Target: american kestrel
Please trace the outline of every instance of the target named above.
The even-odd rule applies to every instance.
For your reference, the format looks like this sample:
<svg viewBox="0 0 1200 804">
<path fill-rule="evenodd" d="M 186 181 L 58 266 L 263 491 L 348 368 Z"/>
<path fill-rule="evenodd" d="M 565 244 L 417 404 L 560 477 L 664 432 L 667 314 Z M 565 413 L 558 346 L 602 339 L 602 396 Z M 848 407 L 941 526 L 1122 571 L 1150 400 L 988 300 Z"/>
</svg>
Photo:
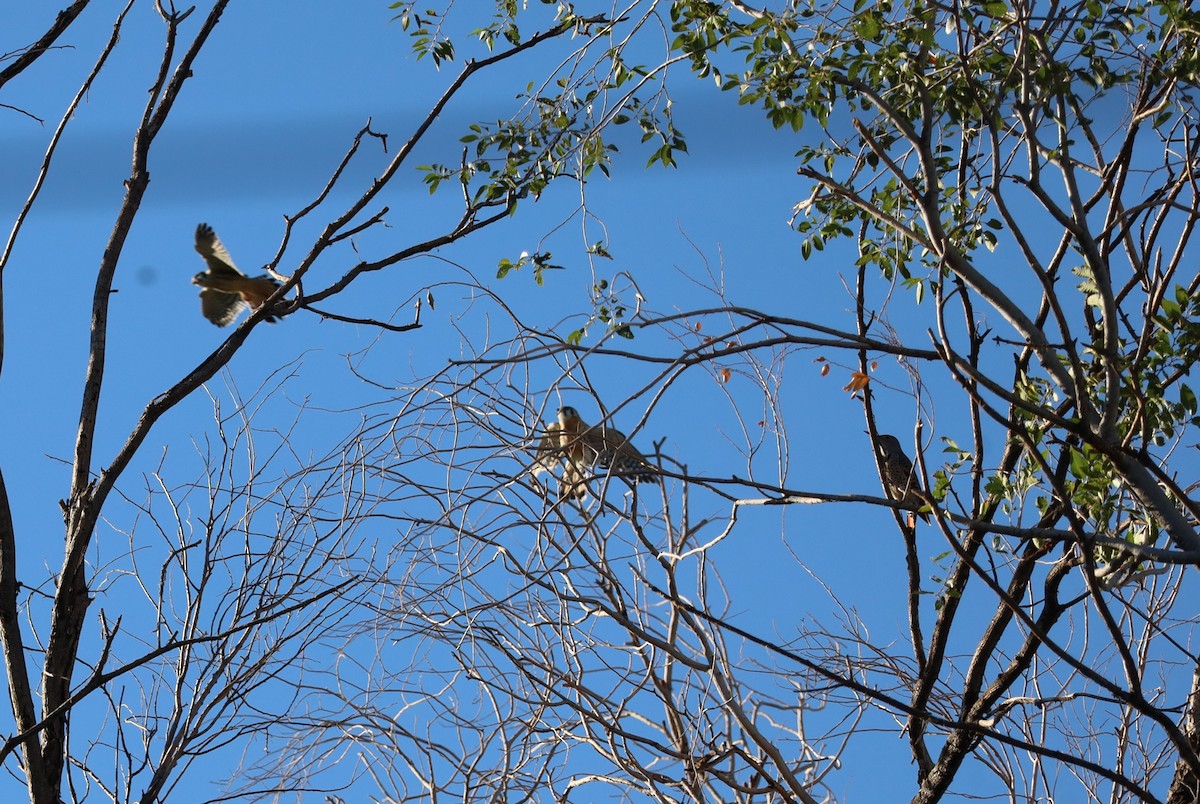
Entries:
<svg viewBox="0 0 1200 804">
<path fill-rule="evenodd" d="M 904 453 L 898 439 L 889 434 L 878 434 L 875 444 L 887 496 L 913 509 L 925 522 L 929 522 L 929 512 L 918 510 L 927 503 L 910 460 Z"/>
<path fill-rule="evenodd" d="M 536 446 L 533 475 L 551 472 L 556 464 L 564 463 L 564 471 L 560 486 L 560 497 L 573 497 L 580 499 L 586 496 L 585 471 L 587 467 L 598 467 L 632 482 L 654 482 L 657 476 L 655 469 L 619 430 L 604 425 L 592 426 L 585 424 L 574 407 L 564 406 L 558 410 L 558 421 L 549 425 Z"/>
<path fill-rule="evenodd" d="M 195 250 L 203 257 L 208 268 L 192 277 L 192 283 L 203 288 L 200 292 L 201 309 L 204 316 L 219 328 L 231 323 L 245 306 L 258 310 L 280 285 L 267 274 L 256 277 L 248 277 L 237 269 L 228 252 L 209 225 L 202 223 L 197 228 L 195 238 Z M 265 320 L 273 324 L 277 319 L 268 315 Z"/>
</svg>

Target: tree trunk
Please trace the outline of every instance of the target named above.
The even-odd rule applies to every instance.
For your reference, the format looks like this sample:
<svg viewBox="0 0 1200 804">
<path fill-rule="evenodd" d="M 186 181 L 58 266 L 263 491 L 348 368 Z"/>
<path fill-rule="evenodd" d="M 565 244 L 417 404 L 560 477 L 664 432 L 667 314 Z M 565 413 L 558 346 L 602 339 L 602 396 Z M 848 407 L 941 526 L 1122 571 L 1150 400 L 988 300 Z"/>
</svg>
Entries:
<svg viewBox="0 0 1200 804">
<path fill-rule="evenodd" d="M 1193 768 L 1182 757 L 1176 762 L 1175 774 L 1165 804 L 1195 804 L 1200 801 L 1200 779 Z M 1200 753 L 1200 723 L 1197 718 L 1200 714 L 1200 665 L 1194 670 L 1193 682 L 1181 728 L 1194 752 Z"/>
</svg>

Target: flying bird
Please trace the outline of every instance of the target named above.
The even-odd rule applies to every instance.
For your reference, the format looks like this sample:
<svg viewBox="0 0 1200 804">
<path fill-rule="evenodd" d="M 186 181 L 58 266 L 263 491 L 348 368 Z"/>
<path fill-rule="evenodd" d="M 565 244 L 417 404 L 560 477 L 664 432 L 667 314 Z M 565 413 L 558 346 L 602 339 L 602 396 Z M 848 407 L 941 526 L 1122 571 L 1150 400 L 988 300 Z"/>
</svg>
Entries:
<svg viewBox="0 0 1200 804">
<path fill-rule="evenodd" d="M 558 421 L 550 424 L 537 443 L 533 470 L 534 476 L 551 472 L 559 462 L 564 465 L 563 476 L 560 482 L 560 498 L 572 497 L 580 500 L 586 496 L 585 472 L 588 467 L 597 467 L 633 482 L 654 482 L 657 476 L 656 470 L 619 430 L 605 425 L 591 426 L 584 423 L 574 407 L 564 406 L 558 410 Z"/>
<path fill-rule="evenodd" d="M 192 283 L 202 288 L 199 294 L 203 316 L 217 326 L 223 327 L 231 323 L 245 306 L 257 310 L 275 291 L 280 284 L 266 274 L 256 277 L 248 277 L 237 269 L 227 251 L 212 228 L 207 223 L 201 223 L 197 228 L 195 238 L 195 250 L 205 259 L 207 269 L 193 276 Z M 268 316 L 264 319 L 273 324 L 277 319 L 273 316 Z"/>
<path fill-rule="evenodd" d="M 878 434 L 875 444 L 886 492 L 890 498 L 912 508 L 925 522 L 929 522 L 929 512 L 918 510 L 927 503 L 926 497 L 922 491 L 911 461 L 904 453 L 898 438 L 887 434 Z"/>
</svg>

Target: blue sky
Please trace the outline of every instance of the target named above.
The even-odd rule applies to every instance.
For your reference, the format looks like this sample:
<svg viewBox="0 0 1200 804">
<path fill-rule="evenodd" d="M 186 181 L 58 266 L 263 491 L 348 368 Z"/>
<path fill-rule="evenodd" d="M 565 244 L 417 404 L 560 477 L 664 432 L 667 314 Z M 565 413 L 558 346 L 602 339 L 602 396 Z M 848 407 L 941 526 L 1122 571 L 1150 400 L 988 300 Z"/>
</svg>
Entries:
<svg viewBox="0 0 1200 804">
<path fill-rule="evenodd" d="M 345 367 L 370 346 L 362 370 L 394 394 L 463 353 L 462 332 L 478 343 L 490 336 L 487 303 L 471 297 L 460 283 L 471 276 L 505 300 L 530 324 L 566 335 L 581 320 L 594 279 L 632 274 L 652 310 L 665 313 L 712 305 L 717 301 L 694 282 L 719 269 L 730 303 L 851 328 L 853 252 L 837 245 L 805 264 L 787 218 L 809 189 L 796 177 L 794 152 L 814 134 L 772 131 L 758 113 L 682 74 L 674 83 L 678 126 L 689 139 L 679 170 L 645 169 L 646 152 L 624 141 L 610 181 L 596 175 L 584 186 L 590 211 L 605 223 L 613 261 L 588 262 L 582 247 L 600 236 L 567 218 L 579 202 L 579 187 L 563 183 L 509 221 L 438 254 L 371 275 L 329 309 L 407 321 L 414 301 L 431 289 L 437 300 L 416 331 L 381 336 L 370 327 L 323 322 L 303 310 L 274 326 L 261 326 L 208 391 L 232 410 L 231 385 L 247 396 L 285 364 L 296 374 L 267 409 L 286 423 L 300 402 L 332 410 L 389 394 L 363 392 Z M 284 220 L 316 195 L 354 135 L 369 117 L 397 148 L 457 70 L 415 61 L 385 2 L 305 2 L 234 4 L 216 29 L 151 157 L 151 187 L 118 269 L 98 462 L 105 466 L 147 401 L 180 379 L 227 336 L 202 319 L 190 277 L 202 267 L 191 241 L 197 222 L 212 224 L 242 270 L 254 274 L 278 249 Z M 122 193 L 134 128 L 157 57 L 162 28 L 151 4 L 136 5 L 111 65 L 71 122 L 55 167 L 5 273 L 6 353 L 0 392 L 0 453 L 21 539 L 22 577 L 41 579 L 58 567 L 62 527 L 57 500 L 66 495 L 86 351 L 92 279 Z M 745 510 L 736 533 L 711 553 L 733 601 L 731 619 L 768 637 L 839 617 L 838 600 L 870 624 L 876 644 L 903 644 L 907 627 L 903 605 L 902 544 L 889 511 L 862 505 Z M 879 494 L 860 406 L 843 391 L 844 370 L 820 378 L 815 350 L 791 353 L 778 388 L 791 441 L 789 485 L 814 491 Z M 45 119 L 45 125 L 0 109 L 0 212 L 8 225 L 23 201 L 48 135 L 109 33 L 109 7 L 96 4 L 64 38 L 72 47 L 50 54 L 8 88 L 3 101 Z M 695 373 L 668 390 L 639 431 L 639 444 L 666 438 L 664 450 L 699 475 L 746 474 L 735 448 L 737 414 L 754 424 L 762 399 L 748 379 L 736 374 L 727 386 Z M 465 125 L 508 115 L 514 95 L 548 63 L 534 56 L 484 81 L 441 117 L 411 163 L 456 162 Z M 830 785 L 848 801 L 868 801 L 915 784 L 904 744 L 888 735 L 861 738 Z M 211 425 L 212 403 L 199 393 L 163 418 L 122 488 L 131 495 L 160 460 L 186 476 Z M 452 191 L 431 198 L 415 170 L 407 169 L 387 194 L 389 228 L 361 238 L 364 251 L 437 234 L 455 214 Z M 876 408 L 881 427 L 910 445 L 916 411 L 904 373 L 891 359 L 880 357 Z M 588 363 L 610 406 L 651 383 L 655 368 L 600 357 Z M 54 13 L 38 4 L 10 4 L 0 15 L 0 52 L 33 39 Z M 563 267 L 537 288 L 528 269 L 496 281 L 497 261 L 531 251 L 552 230 L 545 244 Z M 296 450 L 321 455 L 343 434 L 336 416 L 311 415 L 296 434 Z M 598 410 L 587 395 L 553 389 L 554 371 L 534 371 L 534 395 L 544 395 L 547 419 L 561 399 L 594 420 Z M 927 400 L 936 414 L 930 435 L 966 436 L 956 413 Z M 348 247 L 314 267 L 314 280 L 336 276 L 356 259 Z M 628 430 L 648 409 L 651 394 L 642 394 L 614 420 Z M 387 157 L 367 152 L 348 184 L 354 187 Z M 921 533 L 923 557 L 945 551 L 930 532 Z M 648 335 L 630 348 L 667 350 L 668 342 Z M 126 588 L 116 580 L 106 606 L 116 609 Z M 129 527 L 131 514 L 117 506 L 112 528 Z M 297 245 L 280 264 L 284 273 L 305 251 Z M 339 190 L 328 203 L 335 210 L 354 196 Z M 766 482 L 778 480 L 765 460 L 755 465 Z M 897 327 L 925 326 L 897 314 Z M 97 560 L 120 553 L 100 545 Z"/>
</svg>

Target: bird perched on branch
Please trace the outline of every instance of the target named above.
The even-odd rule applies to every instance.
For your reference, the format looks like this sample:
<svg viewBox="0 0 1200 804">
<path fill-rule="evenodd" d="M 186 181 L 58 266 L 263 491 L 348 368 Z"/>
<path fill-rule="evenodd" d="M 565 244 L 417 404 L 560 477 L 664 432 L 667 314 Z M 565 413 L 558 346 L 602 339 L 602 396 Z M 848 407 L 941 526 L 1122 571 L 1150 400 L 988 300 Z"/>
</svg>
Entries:
<svg viewBox="0 0 1200 804">
<path fill-rule="evenodd" d="M 876 450 L 887 497 L 914 509 L 924 522 L 929 522 L 929 512 L 918 510 L 928 503 L 916 477 L 912 462 L 904 453 L 897 438 L 887 434 L 878 434 L 875 443 Z M 913 523 L 910 517 L 910 528 Z"/>
<path fill-rule="evenodd" d="M 228 252 L 209 225 L 202 223 L 197 227 L 195 238 L 195 250 L 203 257 L 207 265 L 206 270 L 193 276 L 192 283 L 202 288 L 199 295 L 203 315 L 216 326 L 223 327 L 231 323 L 246 305 L 255 311 L 279 288 L 279 283 L 266 274 L 256 277 L 249 277 L 239 271 L 234 264 Z M 265 320 L 273 324 L 277 319 L 268 315 Z"/>
<path fill-rule="evenodd" d="M 588 467 L 597 467 L 633 482 L 654 482 L 657 476 L 656 470 L 619 430 L 605 425 L 591 426 L 583 422 L 574 407 L 564 406 L 558 410 L 558 421 L 549 425 L 537 443 L 533 470 L 534 476 L 551 472 L 558 463 L 564 464 L 563 476 L 560 482 L 560 498 L 573 497 L 579 500 L 586 496 L 585 473 Z"/>
</svg>

